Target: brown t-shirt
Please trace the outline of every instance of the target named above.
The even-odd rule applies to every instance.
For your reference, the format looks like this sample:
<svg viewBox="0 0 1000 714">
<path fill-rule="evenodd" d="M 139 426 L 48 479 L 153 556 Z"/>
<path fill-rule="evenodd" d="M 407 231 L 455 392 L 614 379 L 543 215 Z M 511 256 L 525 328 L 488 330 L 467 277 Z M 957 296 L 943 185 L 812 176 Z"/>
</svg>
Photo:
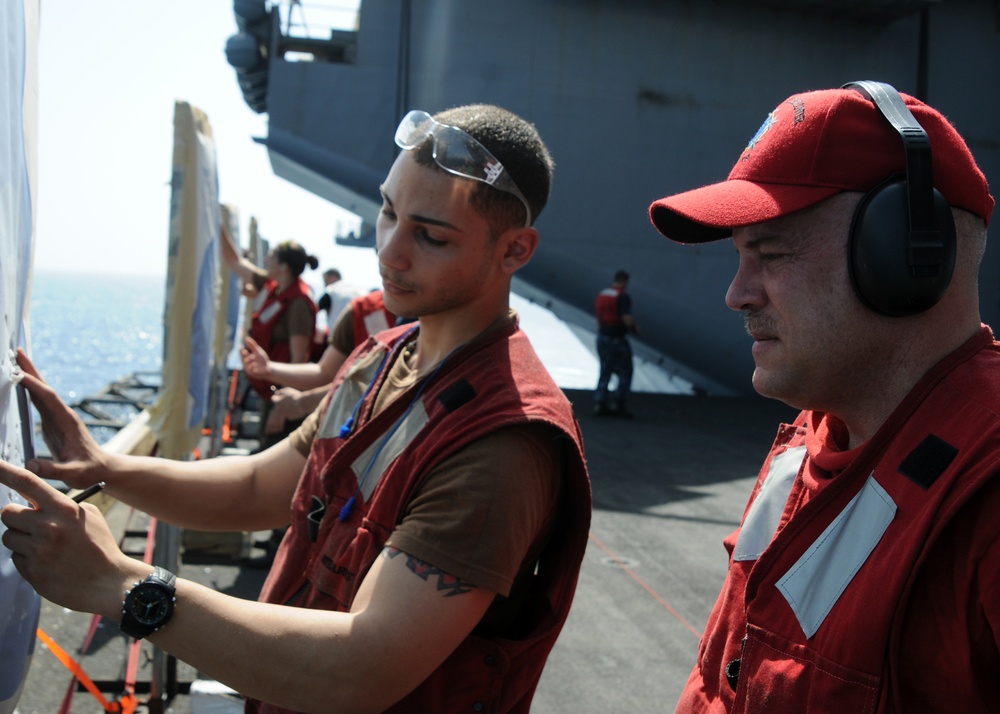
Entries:
<svg viewBox="0 0 1000 714">
<path fill-rule="evenodd" d="M 355 340 L 353 314 L 353 308 L 351 304 L 347 305 L 337 318 L 333 328 L 330 332 L 327 343 L 345 355 L 350 355 L 355 348 Z"/>
<path fill-rule="evenodd" d="M 515 598 L 519 594 L 514 581 L 530 571 L 551 530 L 559 497 L 567 439 L 555 428 L 545 424 L 524 424 L 500 428 L 453 453 L 429 472 L 405 510 L 401 521 L 386 543 L 427 562 L 472 585 Z M 400 359 L 396 360 L 376 400 L 376 412 L 392 401 L 414 382 L 417 374 Z M 290 437 L 292 446 L 306 457 L 318 427 L 320 413 L 327 399 Z"/>
</svg>

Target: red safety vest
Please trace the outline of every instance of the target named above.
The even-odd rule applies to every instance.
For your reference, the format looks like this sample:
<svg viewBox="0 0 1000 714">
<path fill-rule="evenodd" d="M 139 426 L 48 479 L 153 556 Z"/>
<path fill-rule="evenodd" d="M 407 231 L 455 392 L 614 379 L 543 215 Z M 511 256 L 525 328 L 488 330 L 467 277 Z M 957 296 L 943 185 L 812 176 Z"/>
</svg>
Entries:
<svg viewBox="0 0 1000 714">
<path fill-rule="evenodd" d="M 277 281 L 268 280 L 263 288 L 267 295 L 262 305 L 252 315 L 250 328 L 248 333 L 266 352 L 269 360 L 276 362 L 290 362 L 291 356 L 290 343 L 286 340 L 274 341 L 272 337 L 274 329 L 293 302 L 300 299 L 305 300 L 309 306 L 314 319 L 317 308 L 311 297 L 308 285 L 299 278 L 282 292 L 277 292 Z M 248 382 L 265 400 L 270 401 L 272 397 L 272 386 L 278 386 L 271 382 L 247 376 Z M 311 345 L 315 334 L 310 334 L 309 339 Z M 316 325 L 313 320 L 313 333 Z"/>
<path fill-rule="evenodd" d="M 677 708 L 678 712 L 799 712 L 839 710 L 853 714 L 901 711 L 894 675 L 898 670 L 900 632 L 910 591 L 930 550 L 956 513 L 1000 471 L 1000 423 L 995 406 L 1000 403 L 1000 347 L 986 328 L 927 374 L 848 466 L 802 506 L 803 470 L 813 468 L 805 447 L 806 423 L 815 415 L 803 412 L 792 426 L 783 426 L 762 470 L 740 529 L 724 541 L 730 556 L 730 570 L 699 647 L 698 660 Z"/>
<path fill-rule="evenodd" d="M 618 300 L 623 291 L 614 285 L 601 291 L 598 295 L 595 301 L 595 313 L 599 327 L 619 327 L 623 325 L 622 318 L 619 311 L 619 305 Z"/>
<path fill-rule="evenodd" d="M 368 337 L 395 325 L 396 317 L 385 307 L 383 290 L 377 290 L 351 300 L 355 345 L 360 346 Z"/>
<path fill-rule="evenodd" d="M 293 501 L 292 523 L 282 543 L 261 596 L 261 601 L 347 612 L 362 581 L 404 513 L 415 490 L 437 464 L 472 441 L 503 426 L 530 422 L 550 424 L 563 432 L 574 446 L 563 480 L 563 499 L 551 539 L 541 554 L 525 611 L 524 636 L 516 640 L 489 639 L 470 635 L 430 677 L 388 711 L 395 712 L 527 712 L 545 661 L 568 614 L 588 536 L 591 502 L 580 432 L 570 405 L 538 359 L 525 334 L 515 324 L 482 337 L 449 358 L 444 369 L 421 389 L 419 383 L 371 419 L 374 399 L 399 351 L 395 349 L 412 326 L 401 326 L 380 334 L 355 353 L 338 375 Z M 285 712 L 282 708 L 251 701 L 248 712 Z M 350 515 L 341 521 L 341 509 L 350 499 L 356 499 Z M 369 448 L 384 441 L 375 461 L 369 465 Z M 341 437 L 342 427 L 354 415 L 350 436 Z"/>
</svg>

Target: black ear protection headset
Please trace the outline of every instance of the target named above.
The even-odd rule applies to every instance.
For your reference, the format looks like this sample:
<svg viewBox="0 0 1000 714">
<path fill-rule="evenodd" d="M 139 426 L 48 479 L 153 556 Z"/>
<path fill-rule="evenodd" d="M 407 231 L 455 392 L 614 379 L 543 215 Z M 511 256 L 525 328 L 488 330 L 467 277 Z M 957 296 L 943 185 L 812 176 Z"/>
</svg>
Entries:
<svg viewBox="0 0 1000 714">
<path fill-rule="evenodd" d="M 842 88 L 854 89 L 873 102 L 902 138 L 905 155 L 905 176 L 894 175 L 867 193 L 858 206 L 850 227 L 849 262 L 851 279 L 856 292 L 862 301 L 877 312 L 896 317 L 915 315 L 930 309 L 942 298 L 950 282 L 955 267 L 956 243 L 954 222 L 948 203 L 933 186 L 930 139 L 914 117 L 897 91 L 891 85 L 869 81 L 858 81 L 845 84 Z"/>
</svg>

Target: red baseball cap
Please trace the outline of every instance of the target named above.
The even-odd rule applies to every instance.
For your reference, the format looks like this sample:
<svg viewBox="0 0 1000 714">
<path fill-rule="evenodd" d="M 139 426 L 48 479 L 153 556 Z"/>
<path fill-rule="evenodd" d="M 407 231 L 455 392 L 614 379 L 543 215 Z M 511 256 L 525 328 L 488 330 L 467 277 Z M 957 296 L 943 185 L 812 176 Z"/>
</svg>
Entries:
<svg viewBox="0 0 1000 714">
<path fill-rule="evenodd" d="M 650 218 L 660 234 L 680 243 L 699 243 L 730 237 L 733 228 L 763 222 L 802 210 L 842 191 L 867 192 L 894 175 L 906 172 L 902 139 L 872 101 L 854 89 L 833 89 L 807 92 L 789 97 L 770 113 L 743 152 L 725 181 L 660 199 L 650 206 Z M 942 114 L 917 99 L 901 93 L 905 103 L 930 139 L 934 185 L 951 206 L 971 211 L 988 223 L 995 203 L 986 180 L 961 136 Z"/>
</svg>

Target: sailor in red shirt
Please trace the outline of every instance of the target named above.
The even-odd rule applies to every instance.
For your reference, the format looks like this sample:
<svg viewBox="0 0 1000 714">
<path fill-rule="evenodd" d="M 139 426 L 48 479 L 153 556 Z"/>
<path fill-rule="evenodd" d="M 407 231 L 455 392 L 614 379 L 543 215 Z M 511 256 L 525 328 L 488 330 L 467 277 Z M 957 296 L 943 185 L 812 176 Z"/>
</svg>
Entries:
<svg viewBox="0 0 1000 714">
<path fill-rule="evenodd" d="M 640 331 L 632 315 L 632 302 L 627 290 L 630 275 L 624 270 L 617 270 L 611 285 L 600 292 L 595 300 L 595 313 L 598 327 L 597 348 L 600 366 L 598 383 L 595 392 L 595 414 L 599 416 L 611 415 L 628 418 L 632 416 L 627 405 L 633 373 L 633 357 L 628 335 Z M 613 374 L 618 379 L 613 399 L 609 399 L 609 383 Z"/>
<path fill-rule="evenodd" d="M 678 712 L 1000 712 L 1000 455 L 1000 346 L 980 320 L 977 276 L 994 199 L 964 140 L 937 110 L 882 83 L 864 82 L 791 96 L 770 113 L 724 182 L 658 200 L 649 208 L 653 224 L 668 238 L 690 244 L 731 237 L 740 261 L 725 302 L 742 313 L 753 344 L 755 390 L 803 410 L 793 424 L 783 426 L 764 464 L 739 529 L 725 540 L 730 570 L 704 633 Z"/>
</svg>

